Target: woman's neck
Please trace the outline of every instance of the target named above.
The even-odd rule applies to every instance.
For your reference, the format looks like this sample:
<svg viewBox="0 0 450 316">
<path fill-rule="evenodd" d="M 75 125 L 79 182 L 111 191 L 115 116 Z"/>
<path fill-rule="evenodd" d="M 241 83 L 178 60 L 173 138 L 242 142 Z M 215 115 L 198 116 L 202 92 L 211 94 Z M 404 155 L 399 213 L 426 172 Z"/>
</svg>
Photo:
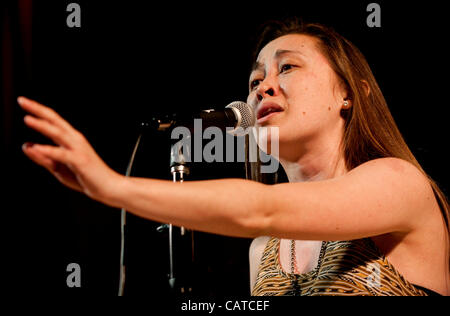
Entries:
<svg viewBox="0 0 450 316">
<path fill-rule="evenodd" d="M 339 149 L 339 146 L 324 146 L 320 147 L 316 147 L 314 150 L 310 150 L 301 155 L 296 161 L 291 161 L 280 159 L 280 162 L 283 167 L 290 182 L 318 181 L 338 177 L 348 172 L 345 162 L 344 156 Z"/>
</svg>

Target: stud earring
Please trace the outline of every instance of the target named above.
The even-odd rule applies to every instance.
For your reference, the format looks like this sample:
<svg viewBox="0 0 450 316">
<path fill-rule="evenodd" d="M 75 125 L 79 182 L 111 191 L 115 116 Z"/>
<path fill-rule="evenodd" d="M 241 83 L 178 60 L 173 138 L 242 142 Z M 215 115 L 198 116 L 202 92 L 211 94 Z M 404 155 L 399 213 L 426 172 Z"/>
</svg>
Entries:
<svg viewBox="0 0 450 316">
<path fill-rule="evenodd" d="M 345 100 L 343 104 L 344 107 L 348 107 L 349 105 L 349 101 Z"/>
</svg>

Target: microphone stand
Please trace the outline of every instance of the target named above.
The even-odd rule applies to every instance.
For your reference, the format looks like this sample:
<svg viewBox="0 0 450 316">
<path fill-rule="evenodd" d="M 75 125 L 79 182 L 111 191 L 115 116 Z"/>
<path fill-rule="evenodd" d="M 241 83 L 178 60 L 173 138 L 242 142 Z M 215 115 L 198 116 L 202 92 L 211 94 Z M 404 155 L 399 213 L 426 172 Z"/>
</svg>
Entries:
<svg viewBox="0 0 450 316">
<path fill-rule="evenodd" d="M 187 148 L 187 144 L 182 142 L 176 142 L 175 144 L 171 144 L 170 157 L 170 171 L 174 182 L 184 183 L 185 175 L 190 175 L 190 169 L 187 164 L 188 164 L 191 150 Z M 175 234 L 173 225 L 169 223 L 161 225 L 157 229 L 158 232 L 163 232 L 168 229 L 169 235 L 169 273 L 168 278 L 170 290 L 176 294 L 177 294 L 177 286 L 179 286 L 179 293 L 183 294 L 192 292 L 192 286 L 190 283 L 185 289 L 186 284 L 182 284 L 178 281 L 177 285 L 174 264 L 174 240 Z M 176 116 L 166 116 L 162 118 L 154 118 L 149 122 L 145 122 L 141 123 L 141 128 L 149 130 L 164 132 L 169 132 L 176 125 Z M 190 246 L 191 251 L 189 264 L 194 263 L 194 240 L 193 231 L 189 231 L 191 237 Z M 184 227 L 180 227 L 180 237 L 184 239 L 188 231 Z M 182 151 L 184 150 L 188 151 L 185 153 Z"/>
<path fill-rule="evenodd" d="M 173 182 L 183 183 L 186 175 L 190 175 L 190 169 L 187 164 L 188 164 L 188 160 L 185 156 L 190 154 L 190 148 L 183 148 L 183 142 L 178 142 L 171 145 L 170 162 L 170 171 L 173 178 Z M 170 266 L 169 275 L 169 285 L 171 290 L 175 292 L 177 290 L 176 283 L 176 278 L 174 270 L 174 228 L 172 224 L 168 224 L 169 234 L 169 268 Z M 192 286 L 184 287 L 188 284 L 179 284 L 180 293 L 192 292 Z M 193 233 L 194 232 L 190 231 L 191 239 L 191 264 L 194 259 L 194 244 Z M 180 227 L 180 234 L 181 238 L 185 238 L 187 231 L 184 227 Z M 183 153 L 183 149 L 188 151 L 187 155 Z"/>
</svg>

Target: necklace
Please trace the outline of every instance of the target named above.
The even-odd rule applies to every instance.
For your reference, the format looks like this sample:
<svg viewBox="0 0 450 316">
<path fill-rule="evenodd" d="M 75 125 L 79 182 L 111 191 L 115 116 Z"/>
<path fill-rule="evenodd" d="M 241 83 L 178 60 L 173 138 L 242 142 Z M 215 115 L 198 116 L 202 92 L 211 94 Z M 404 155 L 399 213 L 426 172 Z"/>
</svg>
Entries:
<svg viewBox="0 0 450 316">
<path fill-rule="evenodd" d="M 298 275 L 295 273 L 297 269 L 296 260 L 296 254 L 295 249 L 296 247 L 295 240 L 291 240 L 291 247 L 290 245 L 291 251 L 290 255 L 291 259 L 291 273 L 292 293 L 295 296 L 300 296 L 301 291 L 298 280 Z"/>
<path fill-rule="evenodd" d="M 291 274 L 295 274 L 297 270 L 296 257 L 296 252 L 295 254 L 296 247 L 295 240 L 291 240 L 291 244 L 290 248 L 291 250 L 290 254 L 291 260 L 290 264 L 291 266 Z"/>
</svg>

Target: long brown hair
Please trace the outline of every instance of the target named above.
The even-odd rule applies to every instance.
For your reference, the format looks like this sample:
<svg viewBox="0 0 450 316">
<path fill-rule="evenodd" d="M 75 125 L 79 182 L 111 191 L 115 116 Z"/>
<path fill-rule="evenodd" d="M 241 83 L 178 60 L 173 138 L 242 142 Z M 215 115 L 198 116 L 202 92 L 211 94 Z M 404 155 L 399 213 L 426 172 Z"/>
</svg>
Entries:
<svg viewBox="0 0 450 316">
<path fill-rule="evenodd" d="M 346 86 L 353 106 L 346 110 L 342 110 L 341 115 L 345 120 L 345 128 L 341 145 L 347 169 L 351 170 L 368 161 L 379 158 L 394 157 L 408 161 L 417 167 L 428 179 L 441 210 L 442 216 L 449 232 L 449 204 L 447 198 L 435 182 L 423 169 L 412 153 L 402 136 L 391 114 L 384 97 L 364 56 L 355 45 L 332 29 L 323 25 L 314 23 L 303 23 L 297 19 L 290 19 L 284 22 L 278 21 L 272 21 L 266 25 L 255 50 L 254 60 L 261 49 L 269 42 L 279 37 L 290 34 L 301 34 L 311 36 L 319 40 L 319 47 L 324 55 L 328 60 L 332 68 Z M 266 183 L 276 183 L 278 174 L 260 174 L 260 162 L 252 163 L 246 162 L 247 178 Z"/>
</svg>

